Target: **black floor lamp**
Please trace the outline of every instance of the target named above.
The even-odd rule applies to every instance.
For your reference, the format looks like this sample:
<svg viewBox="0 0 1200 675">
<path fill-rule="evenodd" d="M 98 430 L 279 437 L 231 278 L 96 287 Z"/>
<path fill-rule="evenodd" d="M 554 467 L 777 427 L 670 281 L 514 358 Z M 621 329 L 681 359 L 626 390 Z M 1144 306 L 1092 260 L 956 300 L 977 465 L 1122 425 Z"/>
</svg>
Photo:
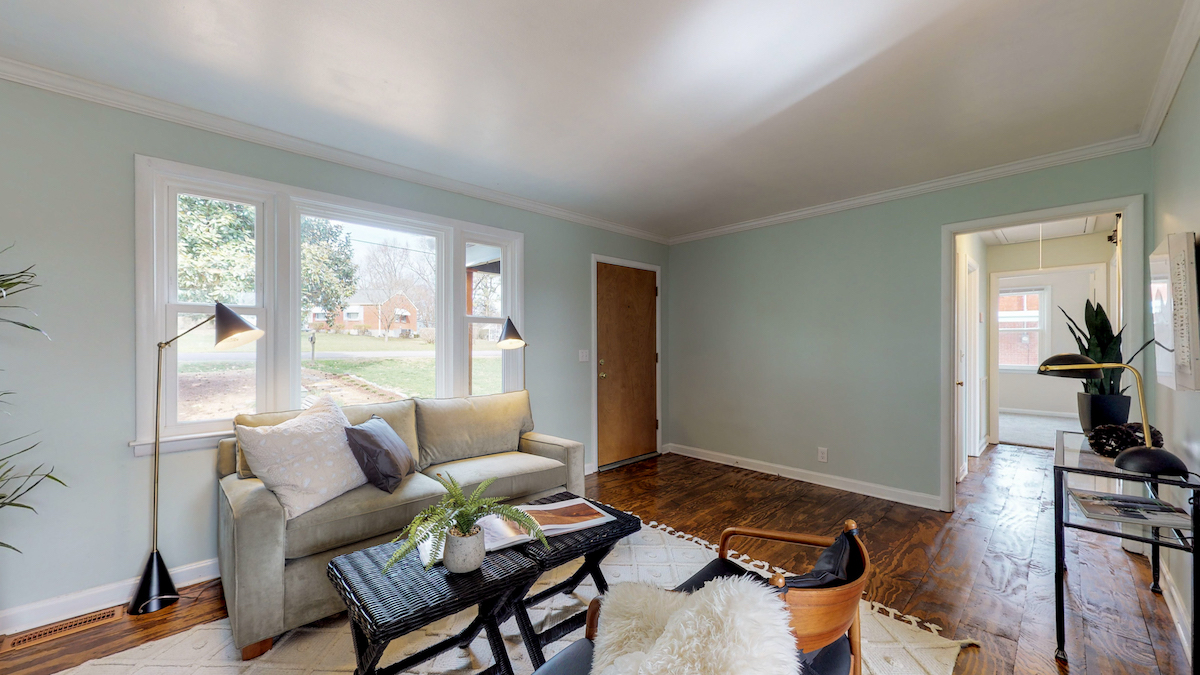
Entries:
<svg viewBox="0 0 1200 675">
<path fill-rule="evenodd" d="M 215 319 L 215 348 L 219 350 L 231 349 L 255 341 L 264 335 L 264 331 L 257 328 L 221 303 L 215 303 L 215 313 L 186 331 L 167 341 L 158 343 L 158 352 L 155 413 L 155 430 L 153 460 L 153 504 L 152 549 L 137 590 L 127 609 L 127 613 L 134 615 L 151 613 L 167 607 L 178 600 L 179 596 L 157 546 L 158 526 L 160 440 L 161 434 L 162 382 L 163 356 L 165 349 L 184 336 Z"/>
</svg>

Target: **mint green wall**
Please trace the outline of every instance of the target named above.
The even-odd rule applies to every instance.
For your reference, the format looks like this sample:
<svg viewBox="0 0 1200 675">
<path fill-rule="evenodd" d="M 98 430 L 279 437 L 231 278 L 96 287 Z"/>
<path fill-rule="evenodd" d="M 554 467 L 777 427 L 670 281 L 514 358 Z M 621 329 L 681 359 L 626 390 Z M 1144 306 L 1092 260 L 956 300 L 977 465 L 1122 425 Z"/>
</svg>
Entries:
<svg viewBox="0 0 1200 675">
<path fill-rule="evenodd" d="M 0 610 L 133 577 L 139 574 L 149 547 L 150 459 L 135 458 L 127 444 L 134 438 L 134 153 L 143 154 L 525 233 L 525 283 L 528 380 L 538 430 L 590 443 L 590 367 L 578 361 L 577 350 L 590 348 L 590 255 L 598 253 L 667 266 L 665 246 L 309 158 L 0 80 L 0 245 L 17 244 L 0 259 L 4 269 L 36 263 L 42 287 L 24 297 L 54 341 L 11 330 L 0 330 L 0 388 L 17 391 L 10 417 L 0 417 L 0 440 L 36 430 L 42 445 L 32 459 L 52 463 L 71 488 L 45 487 L 31 499 L 40 514 L 0 512 L 0 538 L 25 550 L 23 556 L 0 550 Z M 216 518 L 214 451 L 195 451 L 164 456 L 161 550 L 171 567 L 215 558 Z"/>
<path fill-rule="evenodd" d="M 1194 56 L 1151 153 L 1155 190 L 1154 217 L 1147 229 L 1147 252 L 1152 251 L 1165 240 L 1167 234 L 1188 231 L 1200 233 L 1200 66 Z M 1150 414 L 1155 425 L 1163 431 L 1167 445 L 1183 457 L 1192 470 L 1200 470 L 1200 392 L 1176 392 L 1164 386 L 1151 385 L 1153 400 Z M 1185 603 L 1192 602 L 1191 582 L 1192 557 L 1167 550 L 1165 559 Z M 1147 367 L 1153 377 L 1153 365 Z M 1175 501 L 1184 503 L 1177 494 Z M 1147 335 L 1153 328 L 1147 324 Z"/>
<path fill-rule="evenodd" d="M 940 491 L 940 425 L 941 227 L 948 223 L 1150 192 L 1150 151 L 1146 149 L 984 182 L 786 224 L 671 246 L 669 286 L 669 442 L 935 495 Z M 829 447 L 829 463 L 816 462 L 816 446 Z"/>
</svg>

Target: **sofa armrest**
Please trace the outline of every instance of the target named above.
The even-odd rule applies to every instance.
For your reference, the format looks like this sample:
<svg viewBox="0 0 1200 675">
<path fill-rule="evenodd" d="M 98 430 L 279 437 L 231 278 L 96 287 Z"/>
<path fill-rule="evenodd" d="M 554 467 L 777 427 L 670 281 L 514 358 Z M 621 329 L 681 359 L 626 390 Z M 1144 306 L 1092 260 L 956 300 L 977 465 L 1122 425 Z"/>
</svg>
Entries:
<svg viewBox="0 0 1200 675">
<path fill-rule="evenodd" d="M 562 462 L 567 468 L 567 482 L 566 487 L 568 491 L 580 496 L 584 496 L 584 446 L 580 443 L 535 432 L 530 432 L 522 435 L 519 444 L 519 451 L 550 458 Z"/>
<path fill-rule="evenodd" d="M 219 480 L 218 511 L 218 557 L 223 588 L 235 645 L 239 649 L 264 639 L 276 637 L 284 631 L 284 556 L 286 521 L 284 509 L 274 494 L 258 479 L 241 479 L 234 473 Z"/>
</svg>

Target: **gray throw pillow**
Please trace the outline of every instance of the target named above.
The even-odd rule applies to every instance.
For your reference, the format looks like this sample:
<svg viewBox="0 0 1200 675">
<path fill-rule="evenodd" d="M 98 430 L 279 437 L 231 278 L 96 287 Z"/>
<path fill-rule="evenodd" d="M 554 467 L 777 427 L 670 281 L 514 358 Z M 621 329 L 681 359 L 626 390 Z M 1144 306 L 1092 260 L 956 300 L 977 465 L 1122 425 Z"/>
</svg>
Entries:
<svg viewBox="0 0 1200 675">
<path fill-rule="evenodd" d="M 406 476 L 416 470 L 415 462 L 407 445 L 385 420 L 374 414 L 370 419 L 361 424 L 345 428 L 347 439 L 353 453 L 368 481 L 376 487 L 392 494 Z"/>
</svg>

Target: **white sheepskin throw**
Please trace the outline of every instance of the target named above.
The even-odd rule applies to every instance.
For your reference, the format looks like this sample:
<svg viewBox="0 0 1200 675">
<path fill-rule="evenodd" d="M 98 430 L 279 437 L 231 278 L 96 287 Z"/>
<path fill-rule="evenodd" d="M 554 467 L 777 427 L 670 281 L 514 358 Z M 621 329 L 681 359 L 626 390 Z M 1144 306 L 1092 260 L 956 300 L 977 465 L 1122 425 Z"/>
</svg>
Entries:
<svg viewBox="0 0 1200 675">
<path fill-rule="evenodd" d="M 761 675 L 794 675 L 798 669 L 795 640 L 789 629 L 790 614 L 782 599 L 768 586 L 749 577 L 715 579 L 693 594 L 675 593 L 652 585 L 637 583 L 615 584 L 603 597 L 591 671 L 593 675 L 728 675 L 750 673 Z"/>
</svg>

